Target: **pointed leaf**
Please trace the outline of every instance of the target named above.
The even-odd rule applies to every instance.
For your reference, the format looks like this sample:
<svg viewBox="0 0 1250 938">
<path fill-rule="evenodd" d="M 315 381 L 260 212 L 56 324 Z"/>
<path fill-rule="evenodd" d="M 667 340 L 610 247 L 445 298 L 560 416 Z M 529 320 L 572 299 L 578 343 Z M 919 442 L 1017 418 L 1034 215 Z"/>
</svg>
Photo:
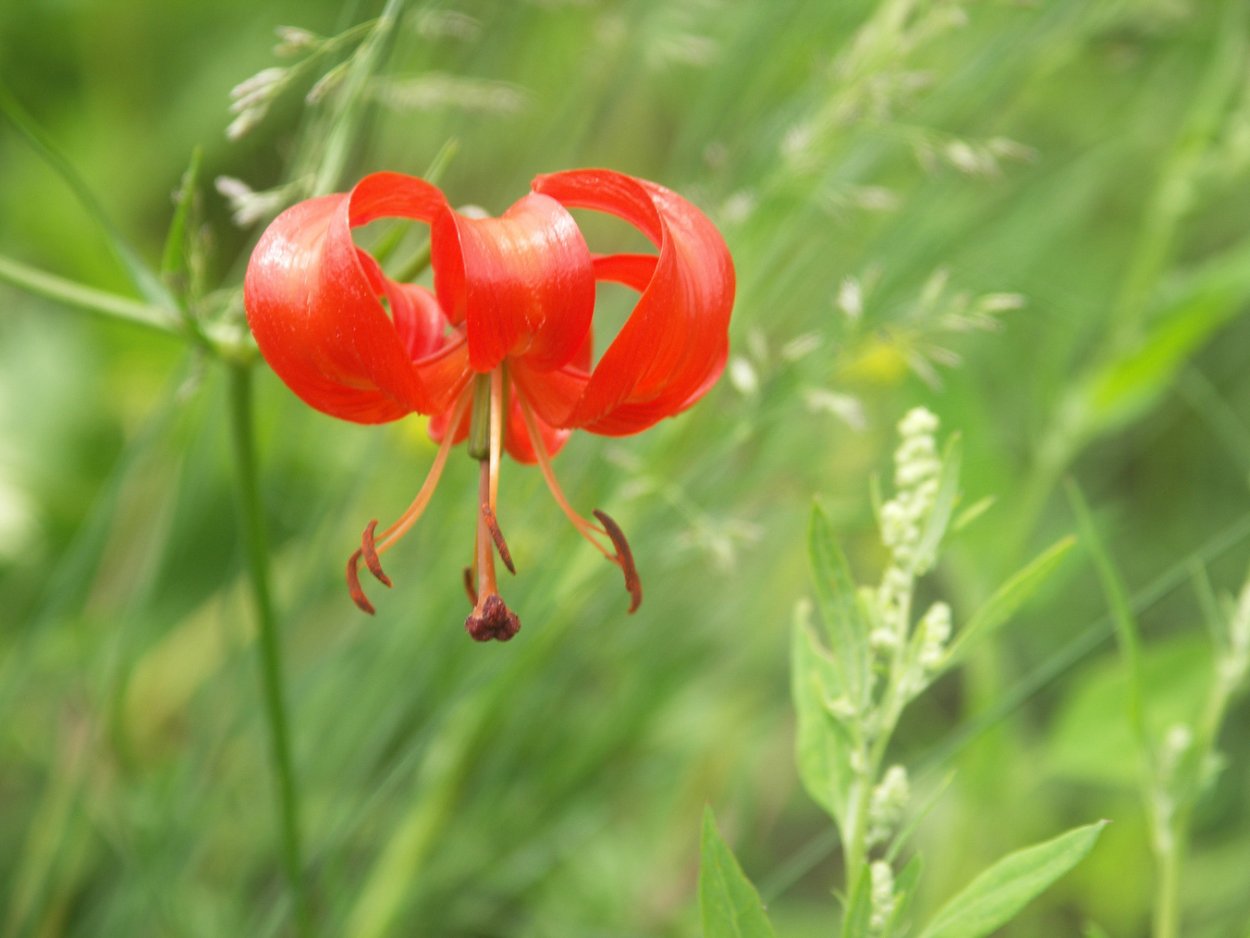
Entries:
<svg viewBox="0 0 1250 938">
<path fill-rule="evenodd" d="M 870 684 L 871 657 L 868 639 L 871 628 L 869 620 L 860 604 L 857 591 L 846 558 L 836 543 L 827 517 L 819 505 L 814 505 L 809 530 L 809 553 L 817 601 L 828 637 L 833 658 L 839 671 L 843 692 L 856 705 L 864 704 Z"/>
<path fill-rule="evenodd" d="M 1089 853 L 1107 822 L 1101 822 L 1074 829 L 1049 841 L 1007 855 L 977 877 L 961 892 L 942 907 L 931 922 L 920 934 L 920 938 L 978 938 L 989 934 L 1015 916 L 1023 907 L 1076 865 Z"/>
<path fill-rule="evenodd" d="M 773 938 L 775 933 L 756 890 L 744 873 L 732 851 L 724 842 L 717 829 L 711 807 L 705 809 L 702 826 L 699 895 L 702 926 L 704 938 Z"/>
<path fill-rule="evenodd" d="M 828 702 L 841 696 L 837 672 L 827 652 L 819 644 L 809 623 L 801 615 L 794 625 L 792 643 L 792 692 L 796 714 L 796 759 L 801 779 L 810 796 L 842 826 L 853 776 L 850 761 L 853 744 L 846 728 L 833 717 L 828 708 Z"/>
<path fill-rule="evenodd" d="M 167 235 L 162 258 L 161 275 L 163 280 L 173 291 L 181 306 L 185 308 L 190 280 L 188 257 L 188 229 L 192 205 L 195 198 L 202 159 L 202 150 L 197 146 L 193 151 L 190 163 L 182 178 L 174 213 Z"/>
<path fill-rule="evenodd" d="M 1074 537 L 1068 536 L 1056 542 L 1011 576 L 973 613 L 952 647 L 948 662 L 948 667 L 962 657 L 976 640 L 982 639 L 1007 622 L 1038 588 L 1048 579 L 1076 542 Z"/>
<path fill-rule="evenodd" d="M 918 890 L 919 878 L 923 868 L 923 864 L 920 855 L 915 854 L 895 879 L 894 889 L 895 895 L 895 903 L 885 931 L 884 938 L 908 933 L 907 918 Z"/>
</svg>

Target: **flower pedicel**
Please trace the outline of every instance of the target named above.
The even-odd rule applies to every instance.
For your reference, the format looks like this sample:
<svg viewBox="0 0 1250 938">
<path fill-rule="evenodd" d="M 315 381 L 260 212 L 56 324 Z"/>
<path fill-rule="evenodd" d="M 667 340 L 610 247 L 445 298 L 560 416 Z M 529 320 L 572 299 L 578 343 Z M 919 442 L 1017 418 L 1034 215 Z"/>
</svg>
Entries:
<svg viewBox="0 0 1250 938">
<path fill-rule="evenodd" d="M 725 367 L 734 285 L 733 264 L 721 235 L 698 209 L 662 185 L 597 168 L 538 176 L 529 193 L 498 218 L 471 218 L 454 211 L 439 189 L 421 179 L 390 172 L 368 175 L 349 192 L 310 199 L 285 210 L 264 232 L 251 258 L 245 278 L 245 307 L 260 350 L 279 377 L 308 405 L 340 419 L 369 424 L 393 421 L 413 412 L 430 415 L 430 434 L 440 445 L 426 480 L 404 515 L 380 533 L 370 521 L 346 569 L 352 598 L 363 611 L 374 612 L 358 581 L 360 562 L 384 585 L 392 585 L 378 558 L 412 527 L 428 503 L 453 445 L 463 441 L 481 463 L 474 559 L 465 581 L 473 606 L 465 627 L 476 640 L 509 640 L 521 626 L 497 592 L 494 555 L 515 572 L 496 514 L 501 451 L 524 463 L 537 463 L 555 499 L 576 529 L 623 572 L 634 612 L 641 600 L 641 584 L 625 535 L 604 511 L 583 518 L 569 504 L 557 484 L 550 462 L 575 428 L 613 437 L 637 433 L 689 407 L 710 388 Z M 430 225 L 434 290 L 388 279 L 375 259 L 354 244 L 350 229 L 387 217 L 412 219 Z M 656 246 L 657 254 L 592 255 L 569 208 L 597 209 L 628 222 Z M 616 338 L 593 364 L 592 324 L 596 281 L 611 281 L 639 291 L 638 302 Z"/>
</svg>

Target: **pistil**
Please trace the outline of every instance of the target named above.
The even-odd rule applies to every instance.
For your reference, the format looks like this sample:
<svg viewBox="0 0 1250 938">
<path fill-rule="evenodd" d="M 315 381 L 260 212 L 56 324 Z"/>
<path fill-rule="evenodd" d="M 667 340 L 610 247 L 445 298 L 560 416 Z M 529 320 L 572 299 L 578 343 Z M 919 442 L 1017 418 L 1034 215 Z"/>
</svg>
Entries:
<svg viewBox="0 0 1250 938">
<path fill-rule="evenodd" d="M 495 514 L 502 443 L 503 375 L 500 368 L 475 379 L 475 402 L 469 432 L 469 453 L 479 460 L 478 517 L 475 541 L 475 563 L 477 585 L 473 612 L 466 618 L 466 630 L 477 641 L 510 640 L 521 627 L 518 617 L 510 611 L 498 593 L 494 557 L 496 550 L 510 573 L 515 573 L 515 567 Z M 466 583 L 472 585 L 472 575 Z"/>
</svg>

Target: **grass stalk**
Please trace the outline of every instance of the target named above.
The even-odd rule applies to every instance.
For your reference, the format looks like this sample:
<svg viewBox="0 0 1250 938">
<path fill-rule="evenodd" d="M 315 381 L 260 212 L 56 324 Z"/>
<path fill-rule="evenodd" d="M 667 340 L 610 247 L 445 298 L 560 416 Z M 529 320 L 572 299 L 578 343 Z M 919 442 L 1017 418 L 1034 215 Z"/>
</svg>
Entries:
<svg viewBox="0 0 1250 938">
<path fill-rule="evenodd" d="M 106 317 L 118 319 L 171 335 L 181 335 L 182 329 L 168 309 L 84 285 L 30 266 L 10 258 L 0 256 L 0 280 L 39 296 Z"/>
<path fill-rule="evenodd" d="M 270 755 L 275 781 L 283 864 L 295 906 L 296 933 L 303 938 L 312 934 L 310 897 L 303 869 L 298 781 L 292 761 L 289 726 L 284 689 L 281 648 L 271 594 L 268 547 L 258 484 L 258 469 L 254 446 L 251 370 L 246 364 L 231 364 L 228 368 L 230 392 L 230 418 L 238 480 L 237 489 L 242 534 L 258 629 L 259 672 L 265 713 L 269 729 Z"/>
</svg>

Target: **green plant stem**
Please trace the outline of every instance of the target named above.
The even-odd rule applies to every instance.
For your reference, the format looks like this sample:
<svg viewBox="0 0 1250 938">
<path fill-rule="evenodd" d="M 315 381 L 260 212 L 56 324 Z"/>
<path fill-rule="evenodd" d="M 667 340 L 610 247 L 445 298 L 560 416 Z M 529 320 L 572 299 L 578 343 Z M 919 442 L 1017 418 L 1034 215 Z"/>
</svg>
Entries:
<svg viewBox="0 0 1250 938">
<path fill-rule="evenodd" d="M 1152 938 L 1178 938 L 1180 919 L 1180 873 L 1182 862 L 1183 841 L 1185 834 L 1179 821 L 1167 821 L 1165 830 L 1155 831 L 1154 836 L 1156 840 L 1157 894 L 1154 906 Z"/>
<path fill-rule="evenodd" d="M 257 358 L 257 349 L 249 333 L 226 322 L 214 323 L 204 328 L 175 310 L 88 286 L 0 255 L 0 283 L 8 283 L 27 292 L 106 319 L 112 319 L 139 326 L 184 342 L 191 347 L 200 349 L 233 364 L 249 364 Z"/>
<path fill-rule="evenodd" d="M 46 272 L 6 257 L 0 256 L 0 280 L 34 294 L 103 316 L 119 319 L 175 336 L 183 334 L 182 327 L 171 312 L 155 305 L 86 286 Z"/>
<path fill-rule="evenodd" d="M 258 627 L 258 646 L 262 697 L 269 726 L 270 752 L 275 779 L 284 866 L 296 909 L 297 935 L 311 935 L 311 913 L 307 886 L 303 871 L 298 790 L 291 752 L 283 682 L 281 648 L 271 596 L 267 541 L 258 484 L 258 470 L 255 452 L 252 415 L 251 368 L 245 364 L 233 363 L 228 366 L 230 393 L 231 424 L 238 481 L 237 488 L 243 538 Z"/>
</svg>

